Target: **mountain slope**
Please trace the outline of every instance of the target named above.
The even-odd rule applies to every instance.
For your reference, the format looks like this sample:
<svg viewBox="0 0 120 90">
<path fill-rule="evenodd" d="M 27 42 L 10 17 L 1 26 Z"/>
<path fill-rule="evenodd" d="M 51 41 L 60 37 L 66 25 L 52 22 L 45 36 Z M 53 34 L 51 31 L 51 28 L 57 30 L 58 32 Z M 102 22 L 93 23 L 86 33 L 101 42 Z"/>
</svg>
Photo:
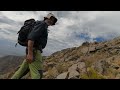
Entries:
<svg viewBox="0 0 120 90">
<path fill-rule="evenodd" d="M 44 75 L 43 79 L 119 79 L 120 77 L 120 37 L 119 37 L 112 40 L 104 42 L 92 42 L 94 43 L 84 42 L 82 45 L 78 47 L 69 48 L 56 52 L 49 56 L 45 57 L 44 58 Z M 15 66 L 13 65 L 11 64 L 12 71 L 9 70 L 8 72 L 3 75 L 2 74 L 2 78 L 10 78 L 11 76 L 15 71 L 15 67 L 17 68 L 20 63 Z M 5 63 L 3 63 L 1 67 L 4 67 Z M 11 60 L 13 64 L 16 61 Z M 25 78 L 30 78 L 29 75 Z M 1 59 L 0 62 L 1 64 Z M 3 68 L 2 70 L 4 71 Z M 14 68 L 12 67 L 14 66 Z"/>
<path fill-rule="evenodd" d="M 93 79 L 93 78 L 97 79 L 104 78 L 104 79 L 111 78 L 120 78 L 119 76 L 120 68 L 120 37 L 119 37 L 112 40 L 104 42 L 98 43 L 99 42 L 90 43 L 86 42 L 81 45 L 82 46 L 66 49 L 65 49 L 61 51 L 55 53 L 50 56 L 46 59 L 45 64 L 46 68 L 45 69 L 44 78 L 50 78 L 55 79 L 53 78 L 61 79 L 59 78 L 66 79 L 74 78 L 81 79 Z"/>
<path fill-rule="evenodd" d="M 7 56 L 1 57 L 0 60 L 0 74 L 4 74 L 14 69 L 18 66 L 19 66 L 19 65 L 23 60 L 24 57 L 20 56 L 17 56 L 9 55 Z"/>
</svg>

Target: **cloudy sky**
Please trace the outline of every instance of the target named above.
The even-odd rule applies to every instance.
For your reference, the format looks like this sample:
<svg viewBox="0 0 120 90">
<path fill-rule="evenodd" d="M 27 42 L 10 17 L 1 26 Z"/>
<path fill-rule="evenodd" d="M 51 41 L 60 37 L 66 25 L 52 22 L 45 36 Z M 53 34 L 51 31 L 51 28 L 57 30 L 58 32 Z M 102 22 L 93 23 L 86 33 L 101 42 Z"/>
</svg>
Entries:
<svg viewBox="0 0 120 90">
<path fill-rule="evenodd" d="M 43 17 L 47 15 L 50 12 L 54 14 L 58 19 L 58 21 L 56 25 L 52 27 L 51 26 L 47 29 L 49 29 L 48 43 L 44 51 L 43 55 L 49 55 L 53 53 L 54 52 L 67 48 L 75 47 L 80 46 L 83 42 L 87 41 L 91 42 L 96 41 L 101 42 L 99 41 L 109 40 L 114 38 L 120 36 L 120 11 L 0 11 L 0 56 L 5 55 L 23 55 L 25 54 L 24 51 L 25 48 L 19 45 L 15 48 L 14 46 L 17 40 L 17 32 L 23 24 L 23 22 L 27 19 L 31 18 L 35 18 L 37 20 L 43 20 Z"/>
</svg>

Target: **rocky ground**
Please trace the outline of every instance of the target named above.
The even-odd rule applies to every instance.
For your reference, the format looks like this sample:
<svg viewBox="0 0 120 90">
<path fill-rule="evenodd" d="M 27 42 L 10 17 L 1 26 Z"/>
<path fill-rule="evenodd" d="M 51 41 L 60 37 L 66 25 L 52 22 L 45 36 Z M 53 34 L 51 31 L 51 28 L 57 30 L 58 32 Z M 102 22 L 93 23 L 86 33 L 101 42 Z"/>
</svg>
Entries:
<svg viewBox="0 0 120 90">
<path fill-rule="evenodd" d="M 44 74 L 43 79 L 120 79 L 120 37 L 118 37 L 114 39 L 109 41 L 103 42 L 97 43 L 99 42 L 88 43 L 90 42 L 84 42 L 81 46 L 77 47 L 69 48 L 56 52 L 49 56 L 43 58 L 44 62 Z M 1 74 L 0 78 L 3 79 L 9 79 L 15 71 L 16 69 L 14 68 L 13 67 L 8 73 Z M 25 79 L 29 79 L 30 77 L 28 73 L 25 77 L 22 77 Z M 17 69 L 18 65 L 16 65 L 16 67 Z M 11 65 L 11 67 L 12 67 L 12 63 Z M 8 68 L 5 69 L 8 70 Z M 19 64 L 21 63 L 20 61 Z M 15 62 L 11 62 L 13 63 Z M 22 62 L 22 59 L 21 60 Z M 2 73 L 2 70 L 1 71 Z"/>
</svg>

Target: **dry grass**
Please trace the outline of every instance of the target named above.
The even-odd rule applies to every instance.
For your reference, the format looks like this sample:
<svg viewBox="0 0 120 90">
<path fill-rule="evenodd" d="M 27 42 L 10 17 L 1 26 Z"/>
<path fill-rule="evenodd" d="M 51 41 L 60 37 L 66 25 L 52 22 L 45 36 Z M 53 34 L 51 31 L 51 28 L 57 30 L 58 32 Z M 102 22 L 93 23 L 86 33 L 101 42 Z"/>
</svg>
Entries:
<svg viewBox="0 0 120 90">
<path fill-rule="evenodd" d="M 66 72 L 71 64 L 69 63 L 61 63 L 57 65 L 56 68 L 60 74 L 61 73 Z"/>
<path fill-rule="evenodd" d="M 43 78 L 52 79 L 53 79 L 59 74 L 57 69 L 55 68 L 51 68 L 53 69 L 50 69 L 46 72 L 46 76 L 45 74 Z"/>
<path fill-rule="evenodd" d="M 87 68 L 87 73 L 85 73 L 80 76 L 82 80 L 83 79 L 106 79 L 106 77 L 98 73 L 92 68 Z"/>
</svg>

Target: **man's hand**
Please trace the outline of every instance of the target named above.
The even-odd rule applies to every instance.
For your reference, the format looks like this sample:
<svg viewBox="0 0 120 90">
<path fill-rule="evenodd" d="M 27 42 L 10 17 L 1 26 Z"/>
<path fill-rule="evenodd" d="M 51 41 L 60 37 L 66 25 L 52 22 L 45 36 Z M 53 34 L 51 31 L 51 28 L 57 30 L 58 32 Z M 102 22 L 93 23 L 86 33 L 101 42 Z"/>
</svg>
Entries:
<svg viewBox="0 0 120 90">
<path fill-rule="evenodd" d="M 33 61 L 33 55 L 31 54 L 32 55 L 28 54 L 27 53 L 26 60 L 28 63 L 32 63 Z"/>
</svg>

